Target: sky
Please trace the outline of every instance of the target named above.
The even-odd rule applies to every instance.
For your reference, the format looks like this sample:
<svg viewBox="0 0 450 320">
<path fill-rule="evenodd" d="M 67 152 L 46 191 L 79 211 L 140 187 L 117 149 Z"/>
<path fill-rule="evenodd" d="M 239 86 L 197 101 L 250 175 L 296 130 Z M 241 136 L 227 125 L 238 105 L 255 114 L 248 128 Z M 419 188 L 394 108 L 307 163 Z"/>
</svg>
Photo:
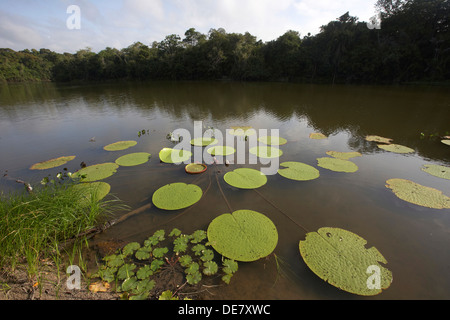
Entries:
<svg viewBox="0 0 450 320">
<path fill-rule="evenodd" d="M 211 28 L 223 28 L 228 33 L 243 33 L 248 32 L 263 42 L 274 40 L 289 30 L 298 31 L 302 37 L 310 33 L 314 35 L 319 32 L 320 27 L 349 11 L 350 15 L 358 17 L 360 21 L 367 21 L 376 14 L 375 7 L 375 0 L 201 0 L 42 0 L 0 0 L 0 48 L 10 48 L 14 50 L 35 49 L 46 48 L 59 53 L 67 52 L 74 53 L 80 49 L 90 48 L 96 53 L 108 47 L 121 49 L 139 41 L 149 46 L 155 41 L 161 41 L 168 35 L 177 33 L 183 40 L 185 31 L 192 27 L 206 35 Z M 72 5 L 76 6 L 80 11 L 72 11 Z"/>
</svg>

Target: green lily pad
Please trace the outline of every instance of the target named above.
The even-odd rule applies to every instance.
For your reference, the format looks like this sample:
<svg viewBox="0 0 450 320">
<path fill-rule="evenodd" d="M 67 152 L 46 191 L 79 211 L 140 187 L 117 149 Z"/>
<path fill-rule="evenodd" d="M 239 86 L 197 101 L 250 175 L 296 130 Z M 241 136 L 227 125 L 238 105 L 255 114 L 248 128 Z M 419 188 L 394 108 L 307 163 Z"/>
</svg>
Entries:
<svg viewBox="0 0 450 320">
<path fill-rule="evenodd" d="M 304 181 L 312 180 L 318 178 L 320 175 L 319 170 L 309 165 L 303 163 L 297 162 L 284 162 L 279 165 L 284 168 L 278 169 L 278 173 L 282 176 L 291 180 Z"/>
<path fill-rule="evenodd" d="M 255 169 L 245 168 L 238 168 L 233 171 L 229 172 L 224 175 L 224 180 L 230 185 L 238 188 L 245 189 L 253 189 L 258 188 L 262 186 L 267 183 L 267 177 L 260 171 Z"/>
<path fill-rule="evenodd" d="M 450 167 L 443 166 L 439 165 L 424 165 L 422 169 L 424 171 L 434 176 L 450 180 Z"/>
<path fill-rule="evenodd" d="M 274 136 L 263 136 L 265 137 L 261 137 L 257 140 L 265 144 L 270 145 L 283 145 L 287 143 L 287 141 L 285 138 Z"/>
<path fill-rule="evenodd" d="M 119 157 L 119 158 L 114 162 L 120 166 L 135 166 L 146 163 L 149 159 L 151 157 L 151 153 L 141 152 L 139 153 L 133 153 Z"/>
<path fill-rule="evenodd" d="M 167 148 L 163 148 L 159 153 L 159 157 L 162 162 L 169 163 L 179 163 L 184 162 L 190 159 L 192 155 L 191 151 L 177 149 Z"/>
<path fill-rule="evenodd" d="M 396 153 L 406 154 L 407 153 L 413 153 L 414 151 L 415 150 L 408 147 L 396 144 L 389 144 L 387 145 L 376 145 L 380 148 L 384 150 Z"/>
<path fill-rule="evenodd" d="M 299 248 L 301 256 L 309 268 L 318 276 L 323 280 L 340 289 L 357 295 L 370 296 L 376 295 L 389 287 L 393 279 L 391 271 L 379 263 L 388 263 L 381 253 L 374 247 L 367 249 L 365 246 L 367 242 L 359 236 L 349 231 L 337 228 L 321 228 L 316 232 L 311 232 L 306 234 L 305 240 L 299 242 Z M 373 274 L 372 268 L 378 269 L 379 282 L 372 283 L 371 278 Z"/>
<path fill-rule="evenodd" d="M 116 169 L 120 166 L 115 163 L 105 163 L 101 164 L 98 164 L 86 167 L 72 174 L 72 178 L 79 178 L 81 182 L 91 182 L 104 179 L 113 175 L 116 171 Z"/>
<path fill-rule="evenodd" d="M 58 158 L 52 159 L 38 163 L 34 164 L 29 168 L 32 170 L 44 170 L 54 168 L 63 165 L 72 160 L 77 156 L 64 156 Z"/>
<path fill-rule="evenodd" d="M 188 207 L 194 204 L 200 200 L 202 196 L 202 189 L 196 185 L 192 184 L 178 183 L 173 183 L 164 186 L 155 191 L 152 197 L 152 200 L 155 206 L 161 209 L 168 210 L 176 210 Z"/>
<path fill-rule="evenodd" d="M 208 153 L 212 155 L 223 156 L 230 155 L 236 152 L 236 151 L 233 147 L 229 146 L 215 146 L 208 149 L 207 150 Z"/>
<path fill-rule="evenodd" d="M 223 214 L 215 218 L 209 225 L 207 231 L 208 241 L 217 252 L 226 257 L 233 260 L 247 262 L 254 261 L 267 256 L 272 253 L 276 246 L 278 241 L 278 235 L 276 227 L 270 219 L 264 215 L 258 212 L 250 210 L 239 210 L 232 213 Z"/>
<path fill-rule="evenodd" d="M 361 153 L 357 152 L 341 152 L 333 151 L 329 151 L 325 153 L 332 157 L 339 159 L 346 160 L 356 157 L 361 157 L 362 155 Z"/>
<path fill-rule="evenodd" d="M 98 201 L 102 200 L 110 191 L 111 187 L 108 183 L 104 182 L 93 182 L 89 183 L 81 183 L 73 185 L 71 188 L 77 192 L 80 192 L 80 201 L 86 201 L 87 204 L 92 197 Z"/>
<path fill-rule="evenodd" d="M 369 135 L 365 137 L 365 139 L 366 141 L 382 143 L 389 144 L 391 143 L 393 139 L 383 137 L 376 135 Z"/>
<path fill-rule="evenodd" d="M 343 172 L 352 173 L 357 171 L 358 170 L 358 166 L 354 163 L 350 161 L 334 158 L 325 157 L 321 158 L 318 158 L 318 166 L 322 167 L 323 168 L 337 172 Z"/>
<path fill-rule="evenodd" d="M 442 143 L 450 146 L 450 140 L 441 140 Z"/>
<path fill-rule="evenodd" d="M 255 135 L 256 133 L 256 131 L 250 126 L 232 126 L 228 131 L 229 134 L 237 136 L 248 136 Z"/>
<path fill-rule="evenodd" d="M 186 164 L 185 171 L 188 173 L 193 174 L 197 174 L 205 172 L 207 170 L 207 166 L 205 164 L 197 163 L 192 163 L 187 165 Z"/>
<path fill-rule="evenodd" d="M 195 138 L 190 141 L 191 145 L 198 146 L 202 147 L 210 145 L 214 145 L 218 143 L 218 140 L 214 138 Z"/>
<path fill-rule="evenodd" d="M 323 135 L 325 134 L 319 133 L 311 133 L 309 136 L 310 139 L 320 140 L 323 139 L 327 139 L 327 136 Z"/>
<path fill-rule="evenodd" d="M 401 199 L 410 203 L 425 207 L 437 209 L 450 209 L 450 197 L 446 196 L 439 190 L 421 185 L 406 179 L 390 179 L 385 182 L 387 183 L 386 187 L 392 189 L 396 196 Z"/>
<path fill-rule="evenodd" d="M 258 147 L 253 147 L 249 149 L 249 152 L 261 158 L 275 158 L 279 157 L 283 154 L 282 150 L 279 149 L 274 147 L 266 146 L 256 146 Z"/>
<path fill-rule="evenodd" d="M 132 140 L 128 141 L 119 141 L 108 145 L 104 147 L 104 150 L 109 151 L 118 151 L 127 149 L 136 145 L 137 143 L 136 141 Z"/>
</svg>

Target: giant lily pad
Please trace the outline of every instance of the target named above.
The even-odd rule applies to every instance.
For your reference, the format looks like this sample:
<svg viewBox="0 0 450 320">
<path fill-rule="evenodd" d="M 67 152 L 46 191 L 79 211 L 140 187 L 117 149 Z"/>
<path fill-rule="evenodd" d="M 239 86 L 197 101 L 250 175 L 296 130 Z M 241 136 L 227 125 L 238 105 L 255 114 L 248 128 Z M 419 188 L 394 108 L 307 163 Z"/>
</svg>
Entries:
<svg viewBox="0 0 450 320">
<path fill-rule="evenodd" d="M 391 143 L 393 139 L 383 137 L 376 135 L 369 135 L 365 137 L 365 139 L 366 141 L 382 143 L 389 144 Z"/>
<path fill-rule="evenodd" d="M 76 184 L 72 186 L 73 190 L 80 193 L 80 201 L 86 201 L 86 203 L 89 203 L 90 199 L 93 198 L 99 201 L 103 199 L 110 191 L 111 187 L 108 183 L 104 182 L 94 182 L 90 183 L 82 183 Z"/>
<path fill-rule="evenodd" d="M 245 168 L 238 168 L 233 171 L 229 172 L 224 175 L 224 180 L 232 186 L 243 189 L 253 189 L 258 188 L 262 186 L 267 183 L 267 177 L 260 171 L 255 169 Z"/>
<path fill-rule="evenodd" d="M 164 148 L 159 152 L 159 157 L 162 162 L 169 163 L 179 163 L 184 162 L 190 159 L 192 155 L 193 154 L 189 151 L 180 149 Z"/>
<path fill-rule="evenodd" d="M 283 145 L 287 143 L 287 140 L 284 138 L 276 136 L 265 136 L 258 138 L 258 142 L 259 141 L 267 145 Z"/>
<path fill-rule="evenodd" d="M 361 153 L 357 152 L 343 152 L 331 151 L 327 151 L 326 154 L 338 159 L 347 160 L 348 160 L 355 157 L 361 157 L 362 155 Z"/>
<path fill-rule="evenodd" d="M 116 171 L 116 169 L 120 166 L 115 163 L 105 163 L 101 164 L 98 164 L 86 167 L 76 172 L 72 176 L 72 178 L 78 178 L 82 182 L 91 182 L 104 179 L 113 175 Z"/>
<path fill-rule="evenodd" d="M 274 147 L 266 146 L 256 146 L 258 147 L 253 147 L 249 149 L 249 152 L 261 158 L 275 158 L 279 157 L 283 154 L 282 150 L 279 149 Z"/>
<path fill-rule="evenodd" d="M 218 143 L 218 140 L 214 138 L 195 138 L 190 141 L 191 144 L 195 146 L 200 146 L 202 147 L 210 145 L 214 145 Z"/>
<path fill-rule="evenodd" d="M 104 147 L 104 150 L 109 151 L 118 151 L 127 149 L 136 145 L 138 143 L 135 141 L 131 140 L 129 141 L 119 141 L 108 145 Z"/>
<path fill-rule="evenodd" d="M 441 140 L 441 142 L 445 144 L 450 146 L 450 140 Z"/>
<path fill-rule="evenodd" d="M 230 259 L 247 262 L 254 261 L 267 256 L 272 253 L 276 246 L 278 241 L 278 235 L 276 227 L 270 219 L 264 215 L 258 212 L 250 210 L 239 210 L 232 213 L 223 214 L 215 218 L 209 225 L 207 231 L 208 241 L 217 252 Z"/>
<path fill-rule="evenodd" d="M 232 126 L 228 131 L 229 134 L 237 136 L 250 136 L 256 134 L 256 131 L 250 126 Z"/>
<path fill-rule="evenodd" d="M 327 139 L 327 136 L 323 135 L 325 134 L 319 133 L 311 133 L 309 136 L 310 139 L 320 140 L 323 139 Z"/>
<path fill-rule="evenodd" d="M 396 153 L 406 154 L 407 153 L 413 153 L 414 151 L 415 150 L 408 147 L 396 144 L 388 144 L 386 145 L 378 145 L 378 147 L 384 150 Z"/>
<path fill-rule="evenodd" d="M 202 189 L 196 185 L 192 184 L 178 183 L 173 183 L 164 186 L 155 191 L 152 197 L 152 201 L 156 207 L 166 210 L 176 210 L 188 207 L 194 204 L 200 200 L 202 196 Z"/>
<path fill-rule="evenodd" d="M 321 158 L 318 158 L 318 166 L 319 166 L 326 169 L 338 172 L 343 172 L 352 173 L 357 171 L 358 170 L 358 166 L 354 163 L 350 161 L 334 158 L 325 157 Z"/>
<path fill-rule="evenodd" d="M 152 155 L 149 153 L 141 152 L 139 153 L 133 153 L 119 157 L 120 158 L 116 159 L 115 163 L 121 166 L 135 166 L 146 163 Z"/>
<path fill-rule="evenodd" d="M 386 181 L 387 183 L 386 187 L 391 189 L 395 193 L 397 197 L 405 201 L 421 206 L 437 209 L 450 209 L 450 198 L 444 194 L 439 190 L 421 185 L 416 183 L 409 180 L 401 179 L 390 179 Z"/>
<path fill-rule="evenodd" d="M 302 181 L 312 180 L 318 178 L 320 175 L 319 171 L 315 168 L 309 165 L 299 162 L 284 162 L 279 165 L 284 168 L 278 169 L 278 173 L 282 176 L 289 179 L 293 180 Z"/>
<path fill-rule="evenodd" d="M 422 169 L 424 171 L 434 176 L 450 180 L 450 167 L 443 166 L 439 165 L 424 165 Z"/>
<path fill-rule="evenodd" d="M 75 159 L 75 156 L 65 156 L 53 159 L 52 159 L 38 163 L 35 164 L 30 167 L 31 170 L 44 170 L 57 167 L 63 165 L 72 160 Z"/>
<path fill-rule="evenodd" d="M 359 236 L 349 231 L 337 228 L 330 228 L 324 227 L 315 232 L 307 233 L 305 240 L 299 242 L 299 248 L 301 256 L 309 268 L 318 276 L 323 280 L 338 288 L 357 295 L 369 296 L 376 295 L 389 287 L 393 279 L 391 271 L 379 263 L 387 264 L 387 260 L 383 256 L 375 247 L 367 248 L 365 246 L 367 242 Z M 373 283 L 371 277 L 375 275 L 377 279 Z M 372 274 L 373 270 L 378 271 L 378 273 Z"/>
<path fill-rule="evenodd" d="M 212 155 L 223 156 L 230 155 L 236 152 L 236 151 L 233 147 L 229 146 L 215 146 L 208 149 L 207 150 L 208 153 Z"/>
</svg>

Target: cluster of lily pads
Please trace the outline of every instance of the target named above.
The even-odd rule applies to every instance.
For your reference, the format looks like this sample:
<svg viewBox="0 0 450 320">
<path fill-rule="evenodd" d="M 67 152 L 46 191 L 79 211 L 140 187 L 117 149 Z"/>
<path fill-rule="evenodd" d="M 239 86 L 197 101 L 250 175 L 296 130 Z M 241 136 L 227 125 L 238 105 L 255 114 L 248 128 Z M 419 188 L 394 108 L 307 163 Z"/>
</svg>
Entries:
<svg viewBox="0 0 450 320">
<path fill-rule="evenodd" d="M 389 287 L 392 281 L 392 272 L 384 266 L 387 262 L 381 253 L 374 247 L 367 249 L 363 238 L 349 231 L 337 228 L 324 227 L 314 232 L 307 232 L 305 239 L 299 242 L 299 251 L 307 266 L 320 278 L 341 289 L 354 294 L 363 295 L 376 295 Z M 276 248 L 278 241 L 278 232 L 274 223 L 264 214 L 251 210 L 245 209 L 219 215 L 209 223 L 206 233 L 208 245 L 230 262 L 251 262 L 270 255 Z M 204 195 L 202 190 L 198 185 L 175 182 L 160 187 L 153 193 L 152 202 L 158 209 L 170 211 L 184 209 L 197 203 Z M 401 199 L 419 205 L 437 209 L 450 208 L 450 199 L 440 191 L 403 179 L 388 179 L 386 187 L 391 189 Z M 119 166 L 130 166 L 146 163 L 152 155 L 148 153 L 132 153 L 119 158 L 113 163 L 106 163 L 83 168 L 72 175 L 81 181 L 91 183 L 106 178 L 115 173 Z M 229 186 L 245 190 L 257 189 L 265 185 L 269 179 L 260 171 L 250 168 L 238 168 L 224 174 L 223 179 Z M 363 156 L 358 152 L 349 152 L 327 151 L 328 157 L 317 158 L 317 166 L 334 172 L 354 173 L 360 168 L 349 159 Z M 309 181 L 319 178 L 321 171 L 310 165 L 295 161 L 281 162 L 278 172 L 282 177 L 297 181 Z M 279 137 L 261 137 L 257 140 L 266 145 L 252 148 L 248 151 L 262 158 L 280 157 L 284 154 L 279 147 L 287 143 L 286 139 Z M 191 140 L 191 146 L 205 148 L 212 155 L 231 155 L 236 151 L 230 146 L 217 146 L 217 138 L 197 138 Z M 192 155 L 191 151 L 168 148 L 163 148 L 159 153 L 159 159 L 166 164 L 188 162 Z M 379 148 L 387 151 L 404 154 L 415 152 L 410 148 L 395 144 L 389 139 L 378 136 L 366 136 L 367 141 L 376 142 Z M 367 268 L 374 265 L 380 270 L 381 284 L 375 288 L 367 286 Z M 427 165 L 422 170 L 441 178 L 450 179 L 450 168 L 436 165 Z M 136 141 L 122 141 L 103 147 L 109 151 L 123 150 L 136 145 Z M 249 127 L 233 127 L 229 133 L 246 137 L 256 132 Z M 131 286 L 130 273 L 121 272 L 122 290 Z M 74 160 L 69 157 L 52 160 L 44 164 L 60 165 L 65 160 Z M 155 257 L 155 253 L 134 244 L 137 252 L 147 251 L 145 255 Z M 327 139 L 322 133 L 312 133 L 310 139 Z M 187 273 L 193 282 L 199 273 Z M 42 169 L 44 163 L 35 165 L 34 169 Z"/>
</svg>

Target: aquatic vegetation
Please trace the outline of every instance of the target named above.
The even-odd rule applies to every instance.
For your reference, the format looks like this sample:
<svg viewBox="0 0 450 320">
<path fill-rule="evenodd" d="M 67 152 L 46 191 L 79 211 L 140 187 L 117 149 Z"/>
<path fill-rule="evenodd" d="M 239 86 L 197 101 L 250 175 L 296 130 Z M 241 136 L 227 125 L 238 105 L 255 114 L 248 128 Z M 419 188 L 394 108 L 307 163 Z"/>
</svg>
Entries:
<svg viewBox="0 0 450 320">
<path fill-rule="evenodd" d="M 228 184 L 237 188 L 244 189 L 253 189 L 261 187 L 267 183 L 267 176 L 260 171 L 255 169 L 245 168 L 239 168 L 225 174 L 224 179 Z"/>
<path fill-rule="evenodd" d="M 386 187 L 391 189 L 397 197 L 403 200 L 420 206 L 437 209 L 446 209 L 450 208 L 450 198 L 442 193 L 442 191 L 429 187 L 423 186 L 409 180 L 403 179 L 390 179 L 386 181 Z"/>
<path fill-rule="evenodd" d="M 91 201 L 91 197 L 97 200 L 97 201 L 102 200 L 105 196 L 109 194 L 111 187 L 108 183 L 104 182 L 93 182 L 89 183 L 81 183 L 73 185 L 71 188 L 80 194 L 80 201 L 85 201 L 88 205 Z"/>
<path fill-rule="evenodd" d="M 319 170 L 309 165 L 303 163 L 290 161 L 292 162 L 284 162 L 280 164 L 280 167 L 285 167 L 278 169 L 278 174 L 286 178 L 293 180 L 301 181 L 305 181 L 317 179 L 320 175 Z"/>
<path fill-rule="evenodd" d="M 330 156 L 335 158 L 344 160 L 348 160 L 355 157 L 361 157 L 362 155 L 361 153 L 357 152 L 343 152 L 331 151 L 327 151 L 326 154 Z"/>
<path fill-rule="evenodd" d="M 375 142 L 389 144 L 394 140 L 392 139 L 383 137 L 375 135 L 369 135 L 365 137 L 365 140 L 371 142 Z"/>
<path fill-rule="evenodd" d="M 450 181 L 450 167 L 443 166 L 439 165 L 425 165 L 422 167 L 422 171 L 426 172 L 434 176 L 445 179 L 449 179 Z"/>
<path fill-rule="evenodd" d="M 280 157 L 283 153 L 283 151 L 277 148 L 268 146 L 256 146 L 258 147 L 253 147 L 249 149 L 249 152 L 261 158 L 275 158 Z"/>
<path fill-rule="evenodd" d="M 232 126 L 228 131 L 229 134 L 237 136 L 249 136 L 254 135 L 256 134 L 256 130 L 255 130 L 250 126 Z"/>
<path fill-rule="evenodd" d="M 191 234 L 183 234 L 179 229 L 175 228 L 167 235 L 163 229 L 156 231 L 141 244 L 137 242 L 130 242 L 113 254 L 103 257 L 103 261 L 96 273 L 92 275 L 92 279 L 99 278 L 106 283 L 115 283 L 115 291 L 121 294 L 122 299 L 141 300 L 149 298 L 150 294 L 165 273 L 171 278 L 175 272 L 182 272 L 186 284 L 193 285 L 200 283 L 204 276 L 222 275 L 222 279 L 227 285 L 238 268 L 237 262 L 229 259 L 222 259 L 222 267 L 216 262 L 214 251 L 210 249 L 205 230 L 197 230 Z M 176 288 L 178 292 L 181 287 L 176 287 L 165 291 L 160 295 L 159 300 L 176 300 L 179 298 L 171 291 Z"/>
<path fill-rule="evenodd" d="M 414 151 L 415 150 L 402 145 L 394 144 L 390 144 L 386 145 L 376 145 L 380 148 L 384 150 L 396 153 L 406 154 L 407 153 L 413 153 Z"/>
<path fill-rule="evenodd" d="M 83 168 L 76 172 L 72 174 L 72 178 L 81 180 L 79 182 L 91 182 L 105 179 L 113 175 L 119 167 L 119 165 L 115 163 L 104 163 L 102 164 L 98 164 L 90 166 Z"/>
<path fill-rule="evenodd" d="M 278 241 L 278 232 L 273 222 L 266 216 L 258 212 L 250 210 L 238 210 L 231 213 L 223 214 L 212 220 L 207 229 L 207 234 L 209 242 L 216 251 L 222 255 L 232 260 L 248 262 L 257 260 L 267 256 L 273 252 L 277 245 Z"/>
<path fill-rule="evenodd" d="M 450 146 L 450 140 L 441 140 L 442 143 Z"/>
<path fill-rule="evenodd" d="M 68 162 L 73 160 L 77 156 L 64 156 L 34 164 L 30 167 L 30 170 L 44 170 L 54 168 L 65 164 Z"/>
<path fill-rule="evenodd" d="M 215 146 L 208 149 L 207 150 L 208 153 L 214 156 L 223 156 L 230 155 L 236 152 L 236 151 L 233 147 L 229 146 Z"/>
<path fill-rule="evenodd" d="M 341 172 L 352 173 L 358 171 L 358 166 L 354 163 L 348 160 L 337 159 L 337 158 L 322 157 L 317 159 L 318 163 L 318 167 L 319 166 L 323 168 L 337 172 Z"/>
<path fill-rule="evenodd" d="M 287 141 L 285 138 L 279 137 L 269 136 L 266 136 L 258 138 L 258 141 L 268 145 L 283 145 L 287 143 Z"/>
<path fill-rule="evenodd" d="M 150 159 L 151 155 L 150 153 L 142 152 L 138 153 L 133 153 L 122 156 L 117 159 L 116 159 L 115 163 L 119 165 L 120 166 L 135 166 L 146 163 Z"/>
<path fill-rule="evenodd" d="M 299 248 L 301 256 L 309 268 L 319 277 L 325 281 L 338 288 L 357 295 L 370 296 L 376 295 L 389 287 L 393 279 L 392 272 L 381 264 L 387 264 L 386 260 L 380 252 L 374 247 L 366 248 L 367 241 L 361 237 L 347 230 L 336 228 L 326 228 L 321 228 L 316 232 L 310 232 L 306 234 L 305 240 L 299 242 Z M 375 278 L 372 284 L 370 274 L 374 272 L 373 270 L 379 271 L 379 278 Z M 380 280 L 378 284 L 376 280 Z"/>
<path fill-rule="evenodd" d="M 185 171 L 188 173 L 193 174 L 197 174 L 205 172 L 207 170 L 207 166 L 205 164 L 197 163 L 192 163 L 185 166 Z"/>
<path fill-rule="evenodd" d="M 218 140 L 214 138 L 195 138 L 190 141 L 191 145 L 195 146 L 199 146 L 202 147 L 210 145 L 214 145 L 218 143 Z"/>
<path fill-rule="evenodd" d="M 323 139 L 327 139 L 327 136 L 323 135 L 325 134 L 319 133 L 311 133 L 309 136 L 310 139 L 320 140 Z"/>
<path fill-rule="evenodd" d="M 127 149 L 136 145 L 137 143 L 137 142 L 133 140 L 128 140 L 130 141 L 119 141 L 108 145 L 104 147 L 104 150 L 109 151 L 119 151 Z"/>
<path fill-rule="evenodd" d="M 178 183 L 172 183 L 162 187 L 155 191 L 152 197 L 152 201 L 156 207 L 166 210 L 176 210 L 188 207 L 194 204 L 200 200 L 202 196 L 202 189 L 196 185 L 192 184 Z"/>
<path fill-rule="evenodd" d="M 180 149 L 164 148 L 159 152 L 159 157 L 162 162 L 167 163 L 176 164 L 184 162 L 190 159 L 192 155 L 193 154 L 189 151 Z"/>
</svg>

